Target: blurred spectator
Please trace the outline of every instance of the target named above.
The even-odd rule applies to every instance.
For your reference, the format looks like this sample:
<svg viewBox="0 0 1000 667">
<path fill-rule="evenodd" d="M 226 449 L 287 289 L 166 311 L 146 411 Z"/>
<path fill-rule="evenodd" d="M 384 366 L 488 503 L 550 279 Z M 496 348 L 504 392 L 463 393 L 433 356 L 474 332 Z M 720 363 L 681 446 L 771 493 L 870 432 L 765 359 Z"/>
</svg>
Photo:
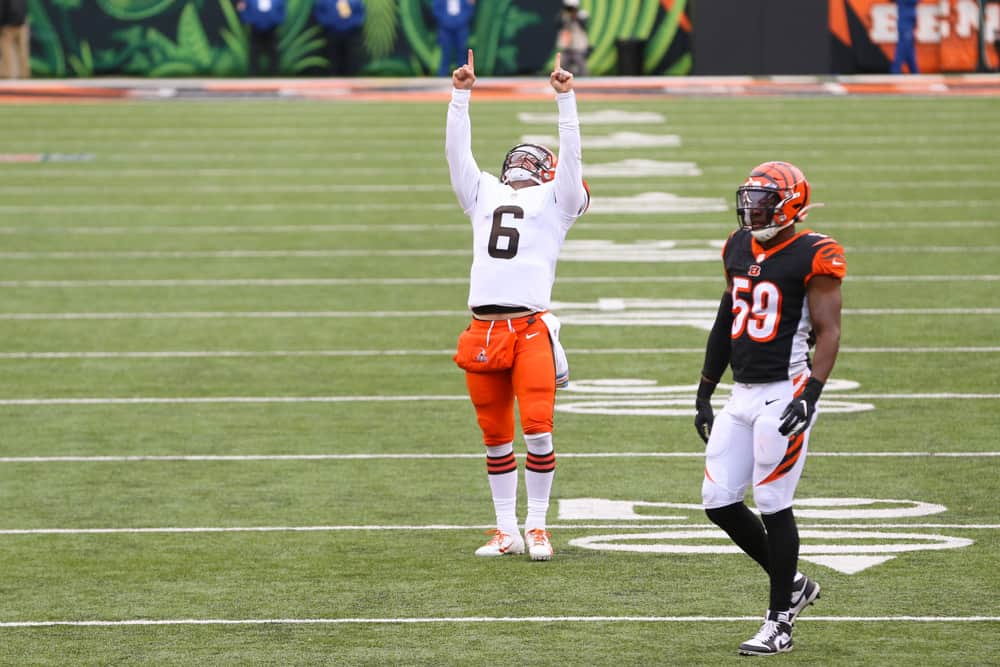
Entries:
<svg viewBox="0 0 1000 667">
<path fill-rule="evenodd" d="M 471 23 L 475 8 L 475 0 L 433 0 L 432 12 L 437 22 L 438 32 L 438 39 L 441 50 L 441 59 L 437 74 L 439 76 L 450 76 L 453 67 L 461 67 L 467 63 L 467 46 Z"/>
<path fill-rule="evenodd" d="M 239 0 L 236 6 L 242 21 L 250 27 L 248 58 L 248 72 L 250 76 L 267 76 L 276 75 L 279 71 L 278 28 L 285 20 L 285 0 Z"/>
<path fill-rule="evenodd" d="M 29 30 L 27 20 L 26 0 L 0 0 L 0 78 L 30 78 L 29 35 Z"/>
<path fill-rule="evenodd" d="M 327 42 L 327 56 L 331 63 L 333 76 L 354 76 L 359 70 L 359 55 L 362 29 L 366 18 L 366 8 L 363 0 L 315 0 L 313 7 L 313 14 L 317 22 L 326 30 Z"/>
<path fill-rule="evenodd" d="M 918 0 L 896 0 L 897 10 L 897 41 L 896 48 L 890 71 L 895 74 L 902 74 L 902 65 L 906 65 L 910 74 L 914 74 L 918 72 L 916 61 L 914 34 L 916 24 Z"/>
<path fill-rule="evenodd" d="M 587 68 L 587 57 L 590 49 L 589 38 L 587 31 L 588 12 L 580 10 L 580 0 L 564 0 L 558 21 L 559 27 L 557 35 L 557 48 L 561 55 L 562 67 L 576 75 L 585 77 L 588 73 Z"/>
</svg>

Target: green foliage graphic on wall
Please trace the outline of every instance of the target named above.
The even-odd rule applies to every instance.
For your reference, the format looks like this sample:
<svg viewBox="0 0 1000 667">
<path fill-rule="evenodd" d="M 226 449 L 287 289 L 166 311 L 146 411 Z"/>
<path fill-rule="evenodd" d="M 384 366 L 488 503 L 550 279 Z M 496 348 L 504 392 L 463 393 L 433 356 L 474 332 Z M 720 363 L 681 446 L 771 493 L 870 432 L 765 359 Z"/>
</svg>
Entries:
<svg viewBox="0 0 1000 667">
<path fill-rule="evenodd" d="M 517 73 L 517 35 L 523 28 L 537 23 L 541 20 L 538 13 L 522 9 L 511 0 L 493 0 L 489 2 L 477 2 L 469 44 L 476 54 L 476 71 L 490 76 Z M 400 22 L 412 54 L 409 62 L 410 74 L 423 75 L 436 73 L 441 57 L 435 27 L 424 21 L 425 8 L 429 6 L 429 0 L 399 0 Z"/>
<path fill-rule="evenodd" d="M 59 77 L 69 76 L 86 77 L 119 73 L 157 77 L 196 76 L 242 76 L 248 72 L 247 27 L 241 23 L 231 0 L 108 0 L 99 0 L 101 25 L 109 23 L 115 27 L 109 31 L 88 30 L 96 19 L 93 9 L 81 9 L 81 0 L 29 0 L 33 43 L 32 69 L 36 75 Z M 311 68 L 325 68 L 329 62 L 318 54 L 325 44 L 321 29 L 310 21 L 313 0 L 288 0 L 285 23 L 279 29 L 280 71 L 286 74 L 299 74 Z M 82 39 L 76 36 L 82 32 L 88 35 Z"/>
<path fill-rule="evenodd" d="M 367 16 L 363 29 L 365 49 L 370 57 L 374 60 L 383 59 L 390 55 L 393 50 L 397 36 L 399 22 L 397 0 L 368 0 L 366 4 Z"/>
<path fill-rule="evenodd" d="M 118 19 L 131 21 L 145 19 L 162 13 L 179 0 L 97 0 L 97 4 L 105 14 Z"/>
<path fill-rule="evenodd" d="M 248 32 L 236 13 L 235 0 L 27 0 L 32 30 L 32 70 L 39 77 L 86 77 L 112 75 L 151 76 L 245 76 L 248 71 Z M 686 39 L 691 28 L 685 12 L 688 0 L 581 0 L 582 8 L 590 13 L 591 52 L 588 61 L 593 76 L 616 74 L 618 39 L 645 41 L 644 73 L 686 74 L 692 67 Z M 468 45 L 476 51 L 476 69 L 485 76 L 543 73 L 555 54 L 556 18 L 562 0 L 478 0 Z M 424 76 L 436 73 L 441 55 L 429 0 L 366 0 L 367 17 L 363 30 L 364 62 L 362 74 L 376 76 Z M 329 37 L 312 17 L 312 0 L 287 0 L 285 21 L 278 31 L 281 75 L 324 75 L 331 65 L 323 55 Z"/>
<path fill-rule="evenodd" d="M 617 0 L 582 0 L 580 7 L 590 13 L 588 32 L 591 39 L 591 52 L 588 58 L 588 69 L 593 76 L 615 75 L 617 64 L 616 40 L 639 40 L 645 42 L 643 69 L 644 73 L 656 73 L 678 35 L 678 30 L 685 17 L 686 0 L 632 0 L 624 2 Z M 691 55 L 687 54 L 676 62 L 667 64 L 667 70 L 659 73 L 688 74 L 691 68 Z"/>
</svg>

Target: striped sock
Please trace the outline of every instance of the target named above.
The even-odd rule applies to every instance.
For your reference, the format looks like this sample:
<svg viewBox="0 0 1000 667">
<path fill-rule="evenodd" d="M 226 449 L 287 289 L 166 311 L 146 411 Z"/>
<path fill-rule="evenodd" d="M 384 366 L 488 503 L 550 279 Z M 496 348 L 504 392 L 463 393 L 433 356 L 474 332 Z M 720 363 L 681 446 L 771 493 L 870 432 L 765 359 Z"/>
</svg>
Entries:
<svg viewBox="0 0 1000 667">
<path fill-rule="evenodd" d="M 527 455 L 525 469 L 525 480 L 527 492 L 528 512 L 524 529 L 529 530 L 537 528 L 545 529 L 548 508 L 555 467 L 555 457 L 551 433 L 524 435 L 527 446 Z"/>
<path fill-rule="evenodd" d="M 518 483 L 517 466 L 512 443 L 506 443 L 502 445 L 487 447 L 487 470 L 496 517 L 497 527 L 505 533 L 513 534 L 518 531 L 516 512 L 517 487 Z"/>
</svg>

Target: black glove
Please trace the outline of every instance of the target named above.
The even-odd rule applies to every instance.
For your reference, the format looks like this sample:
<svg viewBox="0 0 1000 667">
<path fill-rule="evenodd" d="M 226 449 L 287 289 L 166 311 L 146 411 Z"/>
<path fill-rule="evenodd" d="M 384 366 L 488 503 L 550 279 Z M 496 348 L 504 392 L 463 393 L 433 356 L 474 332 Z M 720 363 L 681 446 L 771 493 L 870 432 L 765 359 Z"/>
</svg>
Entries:
<svg viewBox="0 0 1000 667">
<path fill-rule="evenodd" d="M 782 421 L 778 429 L 780 434 L 784 436 L 797 436 L 806 430 L 814 419 L 816 412 L 816 405 L 823 389 L 824 383 L 814 378 L 810 378 L 801 394 L 790 402 L 779 417 Z"/>
<path fill-rule="evenodd" d="M 695 402 L 696 414 L 694 421 L 694 425 L 699 436 L 707 444 L 714 421 L 714 412 L 710 400 L 712 394 L 717 384 L 710 382 L 703 378 L 699 385 Z"/>
</svg>

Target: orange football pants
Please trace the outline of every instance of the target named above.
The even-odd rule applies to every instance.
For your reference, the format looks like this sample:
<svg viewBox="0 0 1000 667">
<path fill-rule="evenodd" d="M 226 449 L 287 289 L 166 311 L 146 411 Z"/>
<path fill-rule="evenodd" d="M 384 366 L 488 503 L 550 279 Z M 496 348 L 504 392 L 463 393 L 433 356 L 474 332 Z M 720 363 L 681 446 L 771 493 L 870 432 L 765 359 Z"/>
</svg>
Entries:
<svg viewBox="0 0 1000 667">
<path fill-rule="evenodd" d="M 547 433 L 552 431 L 555 396 L 555 364 L 548 330 L 537 314 L 514 319 L 496 321 L 495 325 L 506 327 L 509 320 L 517 335 L 512 369 L 487 373 L 466 372 L 466 380 L 469 394 L 476 411 L 485 446 L 494 446 L 514 441 L 514 405 L 516 397 L 523 434 Z M 473 319 L 471 327 L 488 329 L 492 321 Z"/>
</svg>

